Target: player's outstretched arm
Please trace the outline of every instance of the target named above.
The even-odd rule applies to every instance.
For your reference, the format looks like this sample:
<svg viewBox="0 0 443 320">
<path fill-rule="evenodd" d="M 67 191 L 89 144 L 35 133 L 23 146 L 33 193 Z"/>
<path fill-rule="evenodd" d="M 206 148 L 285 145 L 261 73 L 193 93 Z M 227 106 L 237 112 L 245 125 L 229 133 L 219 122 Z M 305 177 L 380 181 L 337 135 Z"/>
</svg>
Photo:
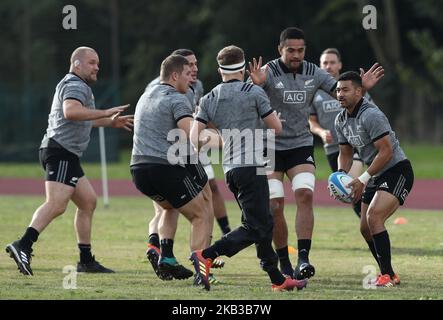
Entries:
<svg viewBox="0 0 443 320">
<path fill-rule="evenodd" d="M 128 131 L 131 132 L 134 125 L 134 117 L 133 115 L 129 115 L 121 116 L 122 111 L 118 111 L 120 112 L 114 113 L 110 116 L 103 118 L 97 119 L 93 121 L 93 126 L 96 127 L 105 127 L 120 128 Z M 108 110 L 114 110 L 120 107 L 116 107 L 114 108 L 106 109 Z M 114 111 L 109 111 L 112 112 Z"/>
<path fill-rule="evenodd" d="M 124 129 L 125 130 L 131 132 L 134 126 L 134 115 L 130 115 L 120 116 L 120 112 L 109 118 L 95 120 L 98 121 L 110 119 L 111 120 L 108 126 L 108 127 Z"/>
<path fill-rule="evenodd" d="M 88 121 L 111 117 L 118 113 L 124 112 L 130 105 L 124 105 L 102 110 L 98 109 L 90 109 L 83 106 L 78 100 L 72 99 L 66 99 L 63 103 L 63 112 L 66 119 L 72 121 Z"/>
<path fill-rule="evenodd" d="M 376 85 L 379 80 L 384 76 L 384 69 L 379 63 L 375 63 L 366 73 L 364 69 L 360 68 L 360 75 L 362 79 L 363 88 L 367 91 L 369 90 Z"/>
<path fill-rule="evenodd" d="M 254 84 L 261 86 L 265 83 L 267 75 L 268 67 L 267 65 L 264 69 L 261 68 L 262 64 L 262 57 L 260 56 L 257 62 L 257 58 L 253 58 L 253 63 L 249 62 L 249 70 L 247 70 L 247 74 L 251 79 Z"/>
</svg>

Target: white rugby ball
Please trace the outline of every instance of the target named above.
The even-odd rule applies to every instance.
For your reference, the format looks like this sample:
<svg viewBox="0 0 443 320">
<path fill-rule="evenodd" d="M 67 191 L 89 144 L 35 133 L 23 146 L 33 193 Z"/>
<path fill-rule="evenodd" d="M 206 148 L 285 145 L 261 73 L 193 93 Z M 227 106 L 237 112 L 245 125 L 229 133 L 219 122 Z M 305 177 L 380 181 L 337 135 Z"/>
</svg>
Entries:
<svg viewBox="0 0 443 320">
<path fill-rule="evenodd" d="M 343 172 L 334 172 L 329 176 L 328 181 L 328 188 L 332 196 L 342 202 L 347 203 L 351 203 L 352 199 L 351 195 L 352 193 L 352 189 L 346 186 L 355 179 Z"/>
</svg>

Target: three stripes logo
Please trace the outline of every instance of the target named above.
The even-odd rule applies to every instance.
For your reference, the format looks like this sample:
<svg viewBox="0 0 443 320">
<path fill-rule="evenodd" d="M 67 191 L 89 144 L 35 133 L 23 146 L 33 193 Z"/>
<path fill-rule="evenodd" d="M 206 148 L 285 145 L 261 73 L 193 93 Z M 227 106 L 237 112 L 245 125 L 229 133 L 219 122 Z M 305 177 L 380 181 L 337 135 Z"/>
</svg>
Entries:
<svg viewBox="0 0 443 320">
<path fill-rule="evenodd" d="M 59 164 L 57 173 L 56 182 L 58 182 L 62 183 L 65 181 L 68 168 L 68 161 L 60 161 Z"/>
<path fill-rule="evenodd" d="M 277 89 L 283 89 L 284 87 L 283 83 L 281 81 L 279 82 L 275 85 L 276 90 Z"/>
<path fill-rule="evenodd" d="M 26 253 L 22 251 L 20 251 L 20 256 L 22 261 L 25 263 L 29 264 L 29 263 Z"/>
<path fill-rule="evenodd" d="M 312 156 L 310 156 L 305 160 L 308 162 L 314 163 L 314 160 Z"/>
<path fill-rule="evenodd" d="M 379 188 L 382 188 L 389 189 L 389 187 L 387 183 L 388 182 L 385 182 L 381 184 Z"/>
</svg>

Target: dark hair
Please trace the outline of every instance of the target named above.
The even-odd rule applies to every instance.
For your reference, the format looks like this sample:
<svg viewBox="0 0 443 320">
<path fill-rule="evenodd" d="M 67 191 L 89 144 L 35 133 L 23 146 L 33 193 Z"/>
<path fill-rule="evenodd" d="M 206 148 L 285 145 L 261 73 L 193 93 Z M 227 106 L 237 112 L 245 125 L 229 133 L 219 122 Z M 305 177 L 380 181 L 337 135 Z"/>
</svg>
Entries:
<svg viewBox="0 0 443 320">
<path fill-rule="evenodd" d="M 178 49 L 171 53 L 173 54 L 170 55 L 179 55 L 185 57 L 192 55 L 195 55 L 193 51 L 189 49 Z"/>
<path fill-rule="evenodd" d="M 169 79 L 173 72 L 182 73 L 185 65 L 189 65 L 189 64 L 188 60 L 184 57 L 180 55 L 171 55 L 166 58 L 163 61 L 161 65 L 160 72 L 160 80 L 162 81 L 166 81 Z"/>
<path fill-rule="evenodd" d="M 244 51 L 240 48 L 236 46 L 232 45 L 230 45 L 220 50 L 218 54 L 217 55 L 217 62 L 221 65 L 230 65 L 240 63 L 245 60 L 244 59 Z"/>
<path fill-rule="evenodd" d="M 341 60 L 341 55 L 338 49 L 334 48 L 328 48 L 324 50 L 321 55 L 328 54 L 335 54 L 340 62 Z"/>
<path fill-rule="evenodd" d="M 340 75 L 337 81 L 352 81 L 353 84 L 358 87 L 363 87 L 362 82 L 362 80 L 360 76 L 357 72 L 353 71 L 347 71 L 349 72 L 344 72 L 344 73 Z"/>
<path fill-rule="evenodd" d="M 289 27 L 282 31 L 280 35 L 280 44 L 284 43 L 286 40 L 291 39 L 305 39 L 305 36 L 303 30 L 300 29 L 295 27 Z"/>
</svg>

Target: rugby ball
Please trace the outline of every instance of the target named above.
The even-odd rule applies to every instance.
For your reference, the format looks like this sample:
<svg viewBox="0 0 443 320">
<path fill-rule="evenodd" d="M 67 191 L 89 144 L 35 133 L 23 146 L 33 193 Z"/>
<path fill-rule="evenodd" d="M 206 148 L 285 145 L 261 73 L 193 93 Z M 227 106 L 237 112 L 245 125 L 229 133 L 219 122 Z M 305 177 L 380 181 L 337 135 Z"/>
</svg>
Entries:
<svg viewBox="0 0 443 320">
<path fill-rule="evenodd" d="M 352 193 L 352 189 L 346 186 L 355 179 L 343 172 L 334 172 L 329 176 L 328 181 L 328 188 L 332 197 L 345 203 L 351 203 L 352 199 L 351 195 Z"/>
</svg>

